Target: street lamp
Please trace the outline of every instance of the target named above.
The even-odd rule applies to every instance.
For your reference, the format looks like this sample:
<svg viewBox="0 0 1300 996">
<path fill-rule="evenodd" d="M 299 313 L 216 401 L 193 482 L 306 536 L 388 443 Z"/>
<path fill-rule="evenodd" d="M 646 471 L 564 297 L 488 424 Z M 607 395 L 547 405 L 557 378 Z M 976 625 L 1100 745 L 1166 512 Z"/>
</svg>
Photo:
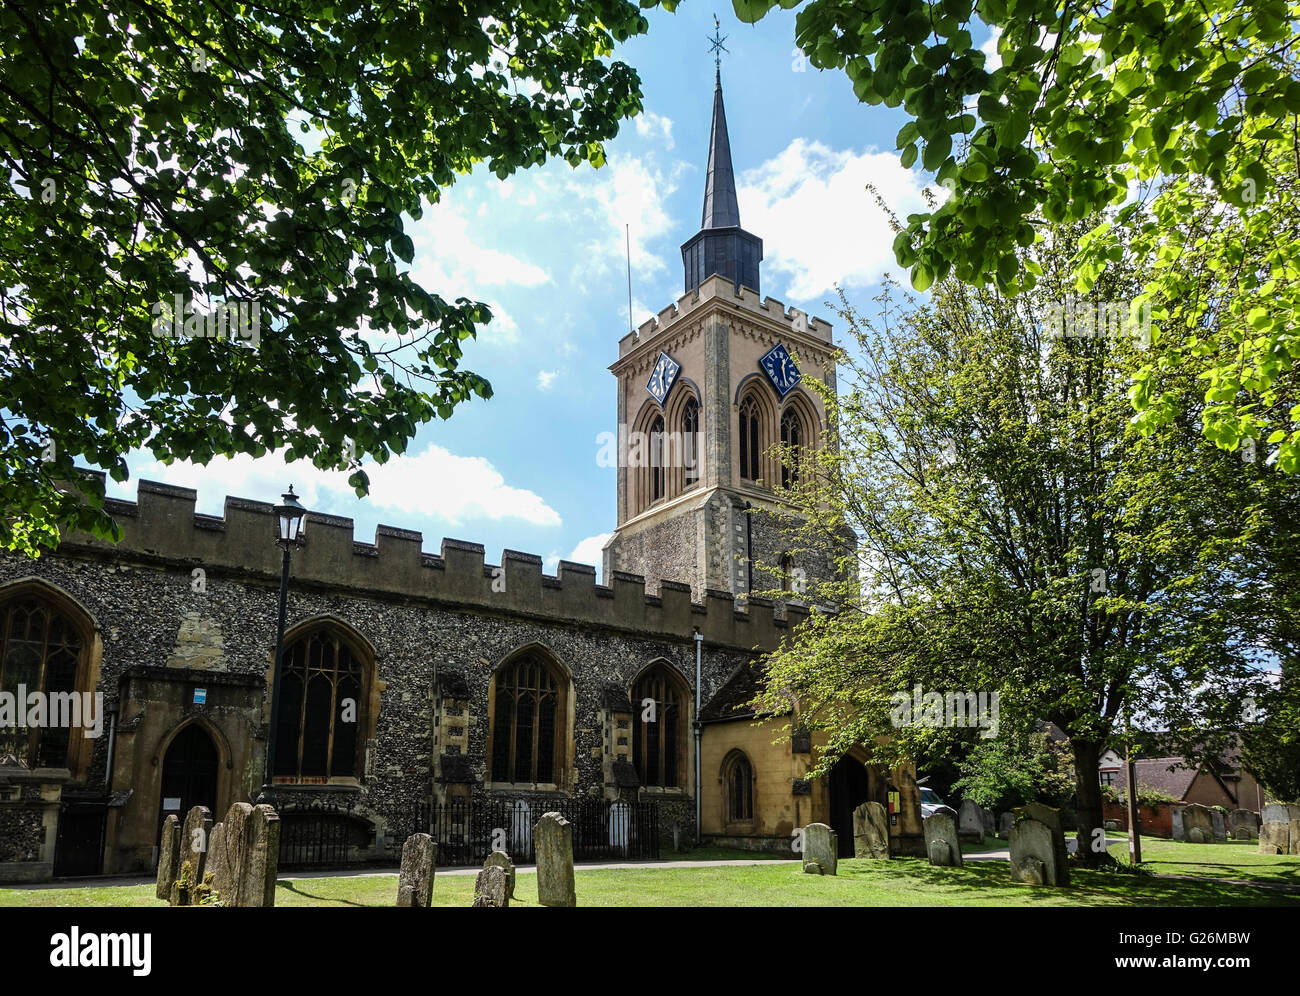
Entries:
<svg viewBox="0 0 1300 996">
<path fill-rule="evenodd" d="M 256 803 L 277 806 L 273 785 L 275 761 L 275 743 L 278 726 L 284 631 L 286 618 L 287 596 L 291 551 L 293 547 L 301 545 L 304 537 L 306 509 L 300 503 L 291 486 L 287 493 L 282 495 L 282 503 L 274 507 L 276 522 L 276 543 L 283 550 L 276 643 L 272 680 L 270 724 L 267 733 L 264 781 Z"/>
</svg>

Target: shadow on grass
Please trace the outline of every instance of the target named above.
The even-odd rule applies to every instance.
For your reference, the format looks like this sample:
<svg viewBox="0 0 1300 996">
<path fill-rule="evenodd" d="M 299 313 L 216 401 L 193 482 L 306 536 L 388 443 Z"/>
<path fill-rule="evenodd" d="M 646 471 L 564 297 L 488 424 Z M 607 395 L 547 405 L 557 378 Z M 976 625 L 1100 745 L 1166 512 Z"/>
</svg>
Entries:
<svg viewBox="0 0 1300 996">
<path fill-rule="evenodd" d="M 1071 885 L 1067 887 L 1030 886 L 1011 882 L 1008 864 L 1000 862 L 968 862 L 961 868 L 936 868 L 918 858 L 897 858 L 889 862 L 889 872 L 899 872 L 915 881 L 919 888 L 938 888 L 955 892 L 985 892 L 990 899 L 1024 893 L 1045 899 L 1056 896 L 1064 900 L 1091 905 L 1149 906 L 1250 906 L 1295 905 L 1295 896 L 1278 890 L 1259 890 L 1256 883 L 1234 884 L 1209 880 L 1190 880 L 1122 874 L 1092 869 L 1070 868 Z M 875 878 L 877 869 L 865 867 L 873 862 L 841 863 L 841 869 L 852 877 Z"/>
<path fill-rule="evenodd" d="M 276 884 L 277 893 L 282 890 L 307 899 L 318 900 L 325 903 L 364 908 L 368 905 L 339 897 L 311 893 L 298 888 L 297 883 L 305 880 L 295 879 L 293 880 L 279 880 Z"/>
</svg>

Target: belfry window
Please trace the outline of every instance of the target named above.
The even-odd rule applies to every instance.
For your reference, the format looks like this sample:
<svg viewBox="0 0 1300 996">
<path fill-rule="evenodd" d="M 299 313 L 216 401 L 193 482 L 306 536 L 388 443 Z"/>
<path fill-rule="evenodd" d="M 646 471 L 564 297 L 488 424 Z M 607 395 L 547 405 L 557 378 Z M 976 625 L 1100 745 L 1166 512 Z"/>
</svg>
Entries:
<svg viewBox="0 0 1300 996">
<path fill-rule="evenodd" d="M 780 428 L 781 443 L 783 448 L 781 474 L 782 487 L 787 488 L 798 481 L 799 448 L 803 443 L 803 434 L 802 425 L 798 414 L 791 408 L 785 412 L 781 419 Z"/>
<path fill-rule="evenodd" d="M 739 413 L 738 439 L 740 460 L 740 475 L 742 479 L 753 481 L 759 480 L 760 435 L 759 428 L 760 413 L 758 405 L 751 396 L 741 403 Z"/>
<path fill-rule="evenodd" d="M 363 668 L 356 656 L 339 634 L 323 628 L 292 642 L 285 650 L 280 688 L 279 720 L 276 734 L 275 777 L 290 780 L 357 776 L 363 703 Z"/>
<path fill-rule="evenodd" d="M 650 501 L 654 502 L 664 497 L 665 491 L 665 426 L 662 416 L 656 416 L 650 427 L 649 445 Z"/>
<path fill-rule="evenodd" d="M 682 422 L 682 441 L 681 448 L 684 471 L 684 481 L 688 485 L 698 480 L 700 475 L 699 405 L 693 398 L 687 401 L 683 409 Z"/>
</svg>

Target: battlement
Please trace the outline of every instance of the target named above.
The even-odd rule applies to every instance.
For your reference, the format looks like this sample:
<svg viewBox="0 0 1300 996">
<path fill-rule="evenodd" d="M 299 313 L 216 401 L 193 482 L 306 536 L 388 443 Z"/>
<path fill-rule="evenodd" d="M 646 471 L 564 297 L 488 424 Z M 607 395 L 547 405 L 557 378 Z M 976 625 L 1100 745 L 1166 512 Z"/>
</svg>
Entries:
<svg viewBox="0 0 1300 996">
<path fill-rule="evenodd" d="M 805 335 L 828 344 L 832 343 L 832 325 L 820 318 L 809 318 L 806 312 L 793 307 L 787 310 L 782 302 L 769 297 L 761 299 L 755 291 L 743 286 L 737 290 L 733 283 L 716 274 L 702 283 L 697 291 L 684 294 L 676 302 L 661 310 L 657 316 L 641 324 L 635 333 L 629 333 L 618 342 L 620 359 L 650 340 L 662 334 L 678 322 L 716 299 L 749 311 L 770 321 L 778 322 L 792 334 Z"/>
<path fill-rule="evenodd" d="M 497 565 L 487 564 L 483 545 L 445 537 L 437 554 L 423 552 L 423 533 L 387 525 L 377 526 L 373 543 L 356 540 L 351 518 L 308 512 L 305 522 L 303 546 L 292 553 L 291 584 L 351 591 L 365 596 L 422 599 L 438 605 L 637 631 L 647 635 L 690 640 L 697 626 L 707 642 L 742 650 L 772 650 L 809 612 L 799 605 L 778 606 L 756 598 L 747 610 L 728 592 L 708 589 L 701 604 L 692 604 L 690 586 L 674 580 L 660 580 L 657 595 L 646 594 L 644 577 L 617 571 L 602 585 L 597 585 L 595 567 L 560 560 L 555 575 L 544 574 L 541 556 L 506 549 Z M 222 517 L 196 514 L 197 491 L 150 481 L 139 481 L 136 500 L 106 499 L 105 506 L 123 528 L 123 540 L 116 545 L 79 532 L 65 537 L 57 556 L 94 555 L 157 563 L 182 571 L 187 587 L 193 568 L 205 568 L 209 584 L 223 576 L 278 581 L 281 563 L 272 503 L 227 496 Z"/>
</svg>

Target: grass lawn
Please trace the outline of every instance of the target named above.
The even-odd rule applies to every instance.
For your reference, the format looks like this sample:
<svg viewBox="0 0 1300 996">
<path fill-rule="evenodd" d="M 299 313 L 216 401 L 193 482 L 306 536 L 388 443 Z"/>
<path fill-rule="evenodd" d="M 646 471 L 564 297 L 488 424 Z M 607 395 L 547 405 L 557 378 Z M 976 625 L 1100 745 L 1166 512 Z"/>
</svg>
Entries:
<svg viewBox="0 0 1300 996">
<path fill-rule="evenodd" d="M 1233 841 L 1211 844 L 1194 844 L 1143 835 L 1141 839 L 1143 865 L 1158 874 L 1206 876 L 1266 883 L 1300 886 L 1300 857 L 1260 854 L 1256 841 Z M 1118 860 L 1128 863 L 1128 843 L 1110 846 L 1110 853 Z M 1300 892 L 1293 899 L 1300 906 Z"/>
<path fill-rule="evenodd" d="M 1012 885 L 1005 861 L 968 862 L 962 869 L 932 867 L 922 858 L 889 861 L 843 860 L 836 877 L 805 876 L 797 863 L 776 861 L 750 866 L 627 869 L 579 868 L 575 874 L 579 906 L 1194 906 L 1300 905 L 1300 894 L 1206 880 L 1188 881 L 1074 869 L 1068 890 Z M 1161 872 L 1291 883 L 1300 881 L 1300 859 L 1260 855 L 1247 844 L 1194 845 L 1144 839 L 1144 856 Z M 392 906 L 396 892 L 396 874 L 280 880 L 277 893 L 278 906 Z M 0 889 L 0 906 L 162 906 L 151 885 L 40 889 Z M 435 905 L 468 908 L 473 897 L 473 875 L 438 875 L 433 897 Z M 535 874 L 520 872 L 514 906 L 537 906 Z"/>
</svg>

